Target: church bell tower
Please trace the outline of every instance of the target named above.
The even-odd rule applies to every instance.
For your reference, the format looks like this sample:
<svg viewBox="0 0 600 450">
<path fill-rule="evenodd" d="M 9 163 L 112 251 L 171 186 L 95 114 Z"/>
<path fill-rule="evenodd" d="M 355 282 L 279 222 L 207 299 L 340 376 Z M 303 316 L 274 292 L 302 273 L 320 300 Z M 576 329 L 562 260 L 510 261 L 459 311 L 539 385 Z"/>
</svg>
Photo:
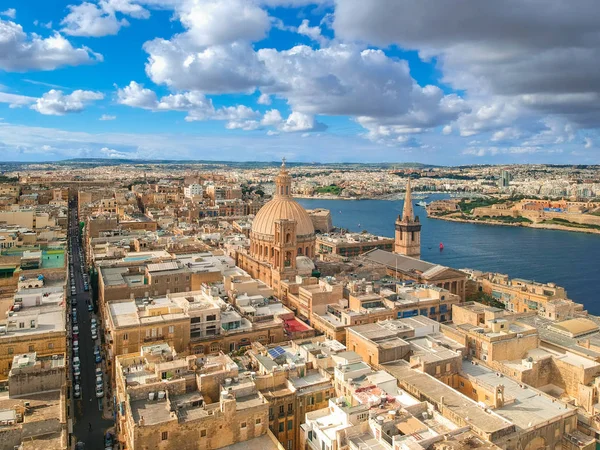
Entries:
<svg viewBox="0 0 600 450">
<path fill-rule="evenodd" d="M 420 241 L 421 225 L 418 217 L 414 216 L 412 201 L 410 179 L 410 177 L 407 182 L 405 200 L 402 215 L 399 215 L 395 223 L 395 242 L 394 251 L 395 253 L 420 259 Z"/>
</svg>

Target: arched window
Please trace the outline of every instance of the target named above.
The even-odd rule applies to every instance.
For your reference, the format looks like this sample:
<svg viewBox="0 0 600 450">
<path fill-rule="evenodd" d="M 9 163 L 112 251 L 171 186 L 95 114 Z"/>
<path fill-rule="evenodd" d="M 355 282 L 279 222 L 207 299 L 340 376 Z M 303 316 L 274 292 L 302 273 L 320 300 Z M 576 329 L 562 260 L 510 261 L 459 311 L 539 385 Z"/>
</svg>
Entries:
<svg viewBox="0 0 600 450">
<path fill-rule="evenodd" d="M 291 241 L 291 235 L 292 234 L 288 233 L 287 232 L 285 242 L 288 243 L 292 242 Z"/>
<path fill-rule="evenodd" d="M 399 241 L 400 240 L 404 239 L 403 238 L 403 234 L 402 230 L 398 230 Z"/>
<path fill-rule="evenodd" d="M 297 252 L 298 256 L 302 256 L 303 255 L 303 251 L 301 247 L 299 247 Z"/>
</svg>

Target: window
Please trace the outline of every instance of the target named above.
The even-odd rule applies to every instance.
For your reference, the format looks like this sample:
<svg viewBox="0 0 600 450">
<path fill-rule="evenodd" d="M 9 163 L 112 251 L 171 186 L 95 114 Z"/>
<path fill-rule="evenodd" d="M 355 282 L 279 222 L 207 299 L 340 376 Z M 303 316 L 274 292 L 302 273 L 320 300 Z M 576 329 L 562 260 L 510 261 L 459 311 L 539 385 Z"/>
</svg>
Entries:
<svg viewBox="0 0 600 450">
<path fill-rule="evenodd" d="M 313 436 L 313 431 L 311 430 L 309 431 L 308 432 L 308 440 L 311 440 L 312 442 Z"/>
<path fill-rule="evenodd" d="M 19 322 L 19 328 L 21 329 L 25 327 L 25 326 L 24 322 Z"/>
<path fill-rule="evenodd" d="M 192 317 L 191 319 L 191 323 L 199 323 L 200 321 L 200 317 Z"/>
<path fill-rule="evenodd" d="M 48 343 L 48 349 L 53 349 L 54 347 L 54 343 Z"/>
<path fill-rule="evenodd" d="M 240 425 L 240 428 L 245 429 L 247 427 L 247 423 L 246 422 L 242 422 Z"/>
<path fill-rule="evenodd" d="M 8 350 L 8 354 L 12 354 L 14 353 L 14 349 L 11 347 L 9 347 Z"/>
<path fill-rule="evenodd" d="M 174 277 L 174 282 L 177 283 L 178 281 L 178 277 Z"/>
<path fill-rule="evenodd" d="M 278 429 L 280 433 L 283 432 L 284 432 L 284 422 L 280 422 L 279 425 Z"/>
<path fill-rule="evenodd" d="M 321 393 L 317 393 L 316 396 L 316 402 L 318 403 L 322 402 L 323 398 L 323 394 Z"/>
<path fill-rule="evenodd" d="M 29 348 L 28 352 L 29 351 L 30 352 L 34 352 L 35 350 L 35 346 L 33 345 L 29 345 L 28 349 Z"/>
<path fill-rule="evenodd" d="M 169 334 L 173 334 L 175 330 L 175 327 L 173 326 L 169 326 L 168 330 Z"/>
<path fill-rule="evenodd" d="M 287 430 L 289 431 L 293 429 L 293 420 L 288 420 L 287 423 Z"/>
<path fill-rule="evenodd" d="M 35 320 L 31 320 L 30 323 L 30 328 L 35 328 L 36 325 L 36 321 Z"/>
<path fill-rule="evenodd" d="M 287 445 L 287 450 L 292 450 L 293 446 L 293 440 L 288 440 Z"/>
<path fill-rule="evenodd" d="M 220 346 L 219 343 L 213 343 L 212 345 L 211 343 L 210 350 L 212 352 L 218 352 L 220 350 Z"/>
<path fill-rule="evenodd" d="M 472 389 L 472 393 L 475 394 L 477 394 L 477 390 L 476 389 Z"/>
<path fill-rule="evenodd" d="M 161 434 L 161 440 L 165 441 L 166 440 L 168 439 L 168 433 L 167 431 L 163 431 Z"/>
<path fill-rule="evenodd" d="M 290 403 L 288 405 L 287 411 L 288 409 L 288 414 L 292 413 L 293 411 L 293 405 L 294 404 Z"/>
<path fill-rule="evenodd" d="M 452 364 L 448 363 L 446 365 L 446 372 L 450 372 L 451 370 L 451 365 Z"/>
<path fill-rule="evenodd" d="M 128 333 L 124 333 L 122 336 L 124 341 L 128 340 Z"/>
<path fill-rule="evenodd" d="M 460 381 L 460 387 L 464 387 L 464 382 L 462 381 Z"/>
<path fill-rule="evenodd" d="M 261 424 L 261 418 L 257 418 L 255 421 L 256 426 L 257 425 Z"/>
<path fill-rule="evenodd" d="M 437 364 L 435 371 L 437 376 L 438 375 L 441 373 L 441 367 L 438 365 Z"/>
<path fill-rule="evenodd" d="M 200 432 L 200 437 L 206 437 L 207 432 L 206 429 L 202 429 Z"/>
<path fill-rule="evenodd" d="M 311 397 L 307 397 L 307 405 L 313 405 L 315 404 L 314 399 L 314 397 L 310 396 Z"/>
<path fill-rule="evenodd" d="M 216 315 L 212 314 L 214 315 L 208 315 L 206 318 L 207 321 L 215 321 L 216 319 Z"/>
</svg>

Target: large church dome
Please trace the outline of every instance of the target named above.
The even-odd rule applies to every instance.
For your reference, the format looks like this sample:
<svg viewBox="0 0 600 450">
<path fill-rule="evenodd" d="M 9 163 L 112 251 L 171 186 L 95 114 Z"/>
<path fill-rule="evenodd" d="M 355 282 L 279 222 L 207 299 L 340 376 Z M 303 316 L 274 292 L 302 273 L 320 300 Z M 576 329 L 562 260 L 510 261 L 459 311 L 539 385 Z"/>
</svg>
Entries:
<svg viewBox="0 0 600 450">
<path fill-rule="evenodd" d="M 296 233 L 298 237 L 312 235 L 315 233 L 312 221 L 305 209 L 292 198 L 288 197 L 276 197 L 263 206 L 259 211 L 253 221 L 251 231 L 256 234 L 274 236 L 275 234 L 275 221 L 282 219 L 296 221 Z"/>
<path fill-rule="evenodd" d="M 284 159 L 279 175 L 275 178 L 276 190 L 273 199 L 263 206 L 258 212 L 253 221 L 250 235 L 251 241 L 251 254 L 260 261 L 269 262 L 275 267 L 295 267 L 295 257 L 300 256 L 314 257 L 315 231 L 311 218 L 304 208 L 291 197 L 291 185 L 292 179 L 286 168 Z"/>
</svg>

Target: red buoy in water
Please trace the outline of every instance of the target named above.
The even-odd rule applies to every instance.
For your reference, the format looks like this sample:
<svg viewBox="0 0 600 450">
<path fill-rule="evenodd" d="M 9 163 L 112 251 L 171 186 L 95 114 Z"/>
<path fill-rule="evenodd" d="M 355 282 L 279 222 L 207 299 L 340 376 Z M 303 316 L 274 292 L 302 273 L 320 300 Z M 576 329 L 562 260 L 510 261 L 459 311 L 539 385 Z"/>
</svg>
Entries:
<svg viewBox="0 0 600 450">
<path fill-rule="evenodd" d="M 440 251 L 443 251 L 444 250 L 444 246 L 443 243 L 440 243 L 439 246 Z"/>
</svg>

